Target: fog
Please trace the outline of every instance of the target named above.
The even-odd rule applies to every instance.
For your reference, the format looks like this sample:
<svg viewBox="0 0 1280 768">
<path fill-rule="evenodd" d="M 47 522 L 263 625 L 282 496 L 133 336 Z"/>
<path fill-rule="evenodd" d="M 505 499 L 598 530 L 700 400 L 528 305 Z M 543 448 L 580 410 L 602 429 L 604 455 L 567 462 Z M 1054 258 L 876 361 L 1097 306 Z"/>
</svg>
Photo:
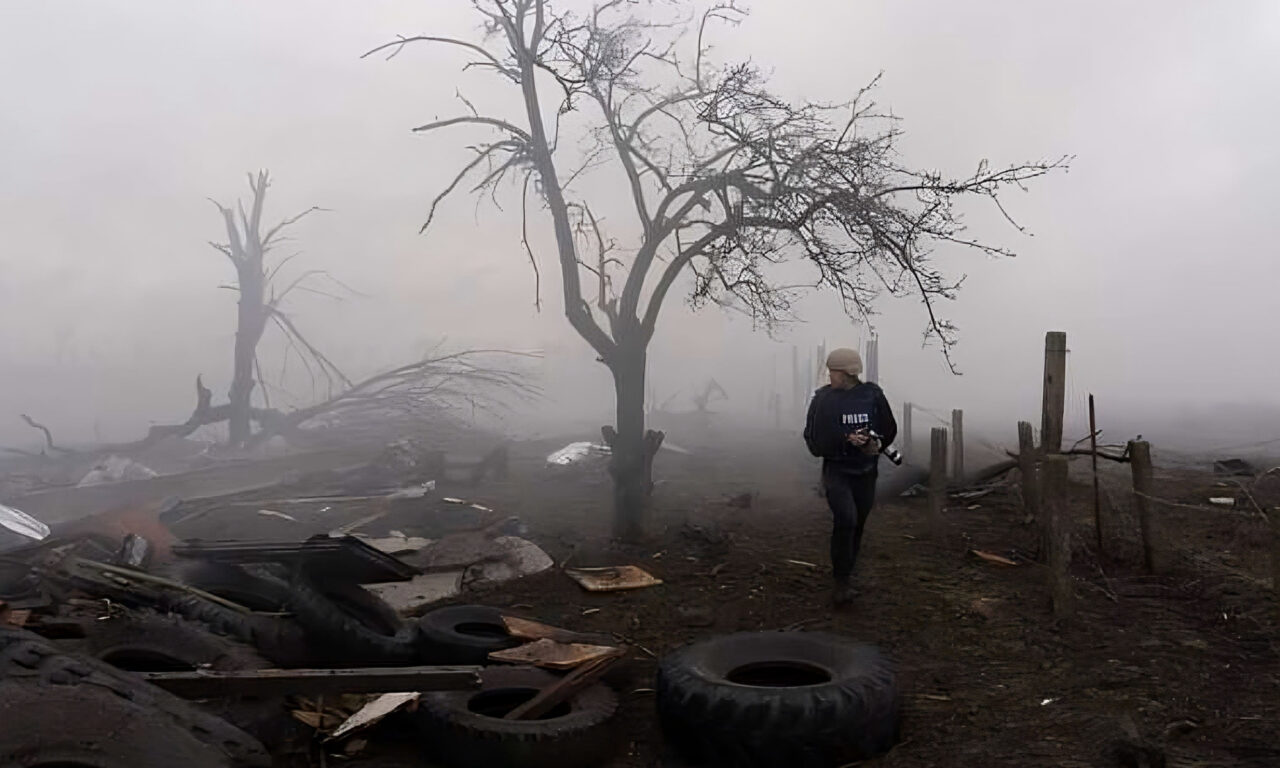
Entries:
<svg viewBox="0 0 1280 768">
<path fill-rule="evenodd" d="M 541 312 L 534 308 L 534 278 L 521 244 L 518 196 L 508 196 L 501 210 L 459 195 L 446 204 L 433 228 L 419 235 L 430 201 L 468 159 L 466 130 L 419 137 L 410 128 L 464 110 L 454 91 L 498 111 L 513 106 L 506 85 L 480 72 L 460 72 L 465 57 L 446 49 L 413 48 L 391 61 L 359 54 L 400 34 L 438 33 L 474 37 L 477 19 L 464 0 L 366 0 L 356 3 L 105 0 L 79 2 L 3 0 L 0 4 L 0 73 L 6 105 L 0 115 L 0 444 L 27 444 L 37 437 L 17 416 L 34 414 L 64 440 L 127 439 L 189 414 L 197 373 L 222 398 L 230 380 L 236 294 L 219 288 L 234 278 L 227 261 L 207 244 L 225 236 L 210 198 L 226 203 L 248 195 L 245 172 L 271 169 L 270 219 L 322 205 L 293 230 L 298 269 L 326 269 L 354 290 L 341 300 L 302 294 L 288 308 L 308 336 L 354 376 L 413 359 L 434 345 L 544 350 L 533 370 L 547 389 L 547 402 L 511 411 L 506 426 L 515 433 L 562 432 L 611 419 L 611 379 L 564 319 L 548 218 L 532 218 L 542 271 Z M 913 400 L 939 412 L 964 407 L 968 421 L 1001 436 L 1019 419 L 1038 421 L 1043 333 L 1064 330 L 1069 339 L 1068 438 L 1080 436 L 1087 393 L 1097 394 L 1103 425 L 1218 446 L 1280 437 L 1280 357 L 1274 354 L 1273 294 L 1280 282 L 1275 254 L 1280 148 L 1273 136 L 1280 113 L 1280 5 L 1271 2 L 981 3 L 756 0 L 744 25 L 716 32 L 718 58 L 750 58 L 772 69 L 776 90 L 795 99 L 842 100 L 883 71 L 876 101 L 904 120 L 903 156 L 911 165 L 964 174 L 984 157 L 997 164 L 1074 154 L 1072 168 L 1007 197 L 1007 209 L 1033 235 L 1022 235 L 990 210 L 973 208 L 970 233 L 1018 252 L 1014 260 L 940 248 L 937 258 L 951 276 L 968 275 L 958 300 L 941 308 L 961 329 L 953 376 L 935 345 L 921 346 L 925 317 L 917 300 L 885 301 L 878 306 L 881 380 L 893 402 Z M 845 317 L 832 297 L 815 294 L 797 309 L 803 320 L 768 337 L 741 317 L 710 308 L 694 314 L 672 296 L 650 351 L 655 398 L 690 408 L 685 396 L 713 376 L 729 391 L 734 417 L 764 420 L 765 397 L 775 385 L 789 398 L 791 347 L 860 345 L 870 329 Z M 625 204 L 622 183 L 599 186 L 602 206 Z M 264 346 L 264 365 L 279 367 L 281 347 Z M 290 388 L 299 402 L 310 396 L 295 375 Z"/>
</svg>

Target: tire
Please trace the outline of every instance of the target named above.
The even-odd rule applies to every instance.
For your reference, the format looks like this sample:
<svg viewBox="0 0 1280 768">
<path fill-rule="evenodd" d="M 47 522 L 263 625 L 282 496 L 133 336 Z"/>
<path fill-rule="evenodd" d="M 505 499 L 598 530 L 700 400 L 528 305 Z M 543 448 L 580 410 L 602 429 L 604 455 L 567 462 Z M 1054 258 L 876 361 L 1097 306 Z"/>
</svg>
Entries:
<svg viewBox="0 0 1280 768">
<path fill-rule="evenodd" d="M 41 638 L 24 630 L 0 629 L 0 764 L 7 766 L 80 766 L 87 768 L 229 768 L 270 765 L 270 757 L 259 742 L 229 724 L 194 707 L 180 699 L 95 659 L 61 654 Z"/>
<path fill-rule="evenodd" d="M 251 646 L 214 633 L 199 623 L 176 616 L 147 611 L 135 611 L 128 614 L 86 624 L 86 638 L 81 645 L 83 653 L 127 672 L 210 670 L 221 671 L 238 671 L 268 669 L 274 666 Z M 224 719 L 269 744 L 278 744 L 290 735 L 292 720 L 286 715 L 284 697 L 236 697 L 210 700 L 201 704 L 202 709 Z"/>
<path fill-rule="evenodd" d="M 453 665 L 487 664 L 489 653 L 515 647 L 522 643 L 508 633 L 502 620 L 502 612 L 495 608 L 476 605 L 461 605 L 438 608 L 423 615 L 418 621 L 423 660 L 430 664 Z"/>
<path fill-rule="evenodd" d="M 167 601 L 164 608 L 205 625 L 216 634 L 227 636 L 256 648 L 264 657 L 280 668 L 304 668 L 324 665 L 325 661 L 310 647 L 306 630 L 290 617 L 265 615 L 257 613 L 246 614 L 196 596 L 185 595 Z M 236 566 L 199 562 L 178 563 L 170 575 L 183 582 L 256 611 L 267 613 L 286 613 L 290 592 L 287 583 L 275 578 L 254 574 Z"/>
<path fill-rule="evenodd" d="M 419 661 L 417 626 L 406 624 L 390 606 L 360 586 L 344 582 L 319 582 L 304 576 L 287 579 L 281 569 L 266 567 L 250 569 L 209 563 L 184 564 L 177 573 L 187 583 L 256 611 L 285 611 L 292 615 L 285 625 L 260 623 L 267 617 L 246 616 L 220 606 L 221 612 L 210 609 L 208 600 L 198 609 L 203 615 L 232 614 L 219 616 L 218 625 L 233 625 L 237 637 L 252 636 L 251 643 L 280 666 L 366 666 L 410 664 Z M 297 632 L 289 632 L 288 626 L 297 626 Z"/>
<path fill-rule="evenodd" d="M 684 647 L 661 660 L 657 678 L 657 706 L 662 729 L 672 744 L 695 762 L 738 768 L 828 768 L 874 757 L 890 748 L 898 738 L 900 703 L 894 666 L 876 648 L 824 633 L 790 632 L 749 632 L 717 637 Z"/>
<path fill-rule="evenodd" d="M 418 720 L 428 759 L 455 768 L 596 768 L 606 764 L 618 745 L 611 723 L 618 708 L 617 697 L 610 688 L 597 684 L 582 691 L 542 720 L 504 720 L 502 715 L 556 679 L 555 675 L 535 668 L 493 667 L 483 670 L 481 690 L 425 693 L 419 701 Z"/>
<path fill-rule="evenodd" d="M 300 576 L 289 583 L 291 596 L 288 607 L 297 622 L 306 630 L 314 646 L 335 665 L 354 666 L 404 665 L 418 663 L 420 656 L 417 625 L 405 623 L 389 605 L 360 586 L 353 584 L 319 584 Z"/>
</svg>

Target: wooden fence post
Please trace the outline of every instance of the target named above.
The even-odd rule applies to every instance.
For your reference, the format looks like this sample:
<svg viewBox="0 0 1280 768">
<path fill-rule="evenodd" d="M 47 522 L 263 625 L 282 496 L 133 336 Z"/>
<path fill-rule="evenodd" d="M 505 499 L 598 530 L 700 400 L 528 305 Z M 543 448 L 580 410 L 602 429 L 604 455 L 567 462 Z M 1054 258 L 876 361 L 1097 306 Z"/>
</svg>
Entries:
<svg viewBox="0 0 1280 768">
<path fill-rule="evenodd" d="M 1044 524 L 1040 517 L 1040 496 L 1039 485 L 1037 481 L 1037 460 L 1032 425 L 1028 422 L 1018 422 L 1019 452 L 1019 466 L 1022 479 L 1022 493 L 1027 522 L 1036 521 L 1037 525 Z"/>
<path fill-rule="evenodd" d="M 1272 510 L 1270 516 L 1272 528 L 1272 586 L 1276 608 L 1276 627 L 1280 631 L 1280 510 Z"/>
<path fill-rule="evenodd" d="M 900 431 L 900 436 L 899 441 L 901 445 L 901 452 L 905 461 L 910 461 L 913 459 L 912 450 L 912 405 L 909 401 L 904 404 L 902 425 Z"/>
<path fill-rule="evenodd" d="M 965 476 L 963 430 L 963 415 L 961 409 L 952 409 L 952 429 L 951 433 L 953 477 L 958 482 L 962 482 Z"/>
<path fill-rule="evenodd" d="M 934 427 L 931 432 L 931 452 L 929 492 L 930 526 L 934 538 L 940 540 L 944 536 L 943 514 L 946 504 L 947 476 L 947 448 L 948 436 L 946 428 Z"/>
<path fill-rule="evenodd" d="M 1150 444 L 1146 441 L 1130 441 L 1129 448 L 1133 487 L 1133 504 L 1138 516 L 1141 535 L 1144 567 L 1148 573 L 1155 573 L 1161 565 L 1161 543 L 1152 518 L 1152 500 L 1153 471 L 1150 453 Z"/>
<path fill-rule="evenodd" d="M 1059 618 L 1069 616 L 1074 610 L 1074 592 L 1070 575 L 1071 553 L 1071 522 L 1066 498 L 1068 470 L 1068 459 L 1061 455 L 1050 455 L 1045 458 L 1042 476 L 1042 497 L 1048 544 L 1048 567 L 1054 617 Z"/>
<path fill-rule="evenodd" d="M 1048 332 L 1045 339 L 1045 348 L 1041 440 L 1042 449 L 1047 454 L 1061 453 L 1065 399 L 1066 369 L 1066 334 L 1062 332 Z"/>
<path fill-rule="evenodd" d="M 797 422 L 804 418 L 805 411 L 805 397 L 803 393 L 803 379 L 800 372 L 799 351 L 797 345 L 792 345 L 792 379 L 791 406 L 789 411 Z"/>
<path fill-rule="evenodd" d="M 1091 392 L 1088 397 L 1093 491 L 1093 500 L 1096 534 L 1097 556 L 1100 562 L 1104 557 L 1104 539 L 1101 503 L 1100 481 L 1098 472 L 1097 433 L 1094 396 Z"/>
</svg>

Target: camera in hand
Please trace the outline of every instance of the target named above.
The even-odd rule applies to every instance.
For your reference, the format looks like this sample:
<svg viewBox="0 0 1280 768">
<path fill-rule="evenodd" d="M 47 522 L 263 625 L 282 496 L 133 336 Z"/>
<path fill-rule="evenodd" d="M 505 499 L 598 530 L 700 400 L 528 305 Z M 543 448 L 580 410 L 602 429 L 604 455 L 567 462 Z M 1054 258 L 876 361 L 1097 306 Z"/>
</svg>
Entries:
<svg viewBox="0 0 1280 768">
<path fill-rule="evenodd" d="M 881 447 L 880 452 L 888 458 L 894 465 L 901 465 L 903 461 L 903 457 L 899 451 L 891 445 L 885 445 L 882 436 L 872 430 L 868 432 L 869 436 L 873 439 L 881 442 Z"/>
</svg>

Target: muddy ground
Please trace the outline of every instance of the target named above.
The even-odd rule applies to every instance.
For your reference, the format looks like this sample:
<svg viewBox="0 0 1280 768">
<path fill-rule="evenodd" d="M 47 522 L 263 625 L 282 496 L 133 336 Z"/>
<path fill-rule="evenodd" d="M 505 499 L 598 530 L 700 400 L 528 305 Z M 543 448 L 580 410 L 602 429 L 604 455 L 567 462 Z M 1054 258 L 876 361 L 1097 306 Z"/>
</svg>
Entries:
<svg viewBox="0 0 1280 768">
<path fill-rule="evenodd" d="M 653 714 L 653 658 L 696 638 L 733 631 L 798 627 L 833 631 L 886 648 L 900 663 L 905 702 L 903 741 L 875 766 L 1041 766 L 1138 765 L 1104 753 L 1136 735 L 1161 749 L 1175 766 L 1280 766 L 1280 611 L 1268 586 L 1269 527 L 1253 510 L 1208 508 L 1207 497 L 1224 492 L 1209 472 L 1157 472 L 1157 495 L 1187 506 L 1162 506 L 1158 518 L 1171 555 L 1167 573 L 1151 577 L 1141 571 L 1136 523 L 1124 499 L 1126 467 L 1107 467 L 1107 557 L 1094 552 L 1092 497 L 1085 459 L 1072 464 L 1071 508 L 1075 521 L 1076 616 L 1054 622 L 1043 572 L 1038 565 L 996 566 L 966 553 L 973 547 L 1017 558 L 1034 556 L 1036 539 L 1014 487 L 950 507 L 943 541 L 929 539 L 924 499 L 883 498 L 871 517 L 857 578 L 861 595 L 849 610 L 832 610 L 825 555 L 829 514 L 815 491 L 816 468 L 790 436 L 745 434 L 680 441 L 692 454 L 662 453 L 657 466 L 658 485 L 646 542 L 623 549 L 609 545 L 609 484 L 600 470 L 550 471 L 542 460 L 556 442 L 515 445 L 510 477 L 474 485 L 442 482 L 440 495 L 461 496 L 522 518 L 528 534 L 560 562 L 576 566 L 638 562 L 665 581 L 661 586 L 629 593 L 588 595 L 557 570 L 462 596 L 454 602 L 482 602 L 581 631 L 614 633 L 632 647 L 637 661 L 619 690 L 624 738 L 614 768 L 680 765 L 665 751 Z M 340 514 L 335 509 L 298 524 L 262 516 L 249 507 L 201 515 L 180 525 L 180 535 L 216 538 L 276 537 L 328 529 Z M 376 535 L 393 529 L 429 536 L 466 524 L 466 512 L 427 501 L 407 502 L 363 531 Z M 343 764 L 367 766 L 423 765 L 414 747 L 397 741 L 389 726 L 367 751 Z M 733 495 L 753 493 L 749 508 L 729 503 Z"/>
</svg>

